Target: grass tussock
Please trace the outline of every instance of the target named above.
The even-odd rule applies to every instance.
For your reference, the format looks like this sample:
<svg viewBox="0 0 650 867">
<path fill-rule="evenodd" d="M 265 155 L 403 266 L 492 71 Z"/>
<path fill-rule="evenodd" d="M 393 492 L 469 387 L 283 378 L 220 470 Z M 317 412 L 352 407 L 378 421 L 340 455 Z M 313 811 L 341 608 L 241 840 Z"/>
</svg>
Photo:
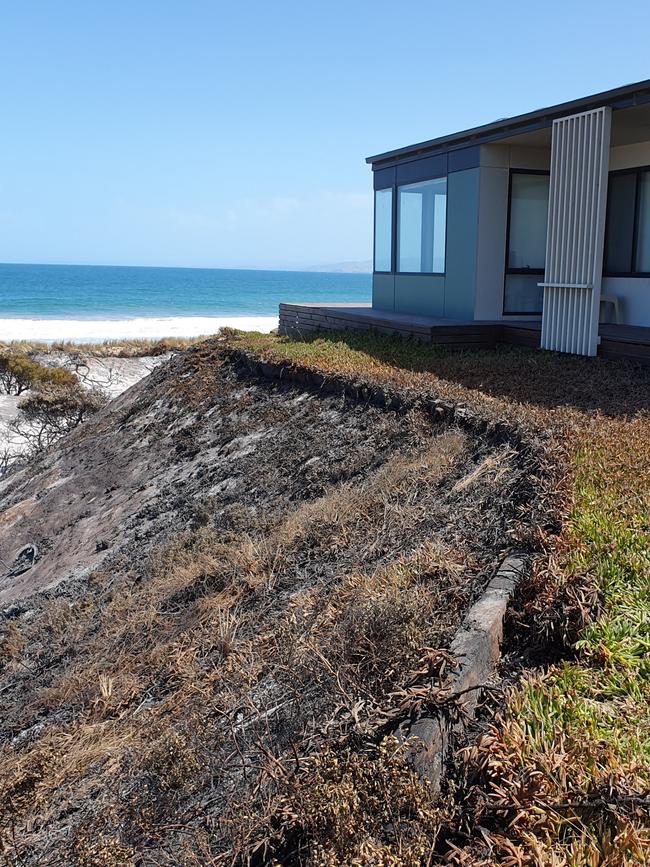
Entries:
<svg viewBox="0 0 650 867">
<path fill-rule="evenodd" d="M 0 342 L 0 352 L 31 354 L 32 353 L 78 353 L 82 351 L 85 355 L 102 358 L 107 357 L 132 358 L 164 355 L 171 352 L 182 351 L 207 339 L 207 335 L 194 338 L 135 339 L 107 340 L 93 343 L 89 342 L 59 341 L 47 342 L 20 340 L 4 342 Z"/>
<path fill-rule="evenodd" d="M 434 804 L 428 785 L 417 777 L 404 760 L 404 752 L 395 738 L 386 738 L 376 750 L 364 754 L 348 750 L 341 753 L 325 750 L 306 763 L 290 794 L 278 806 L 279 821 L 289 826 L 284 832 L 282 861 L 273 858 L 272 863 L 308 863 L 318 867 L 337 867 L 342 864 L 371 864 L 383 867 L 418 867 L 431 861 L 444 815 Z M 286 840 L 294 843 L 287 848 Z"/>
</svg>

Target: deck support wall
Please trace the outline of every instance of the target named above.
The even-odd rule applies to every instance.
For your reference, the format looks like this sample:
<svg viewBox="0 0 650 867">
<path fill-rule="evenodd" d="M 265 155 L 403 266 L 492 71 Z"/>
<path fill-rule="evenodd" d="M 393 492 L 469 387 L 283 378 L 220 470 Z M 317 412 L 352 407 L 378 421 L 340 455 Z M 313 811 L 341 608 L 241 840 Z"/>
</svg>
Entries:
<svg viewBox="0 0 650 867">
<path fill-rule="evenodd" d="M 280 307 L 279 334 L 296 338 L 310 337 L 319 332 L 343 332 L 347 330 L 378 333 L 461 350 L 492 349 L 501 344 L 534 348 L 539 348 L 541 324 L 537 320 L 456 322 L 449 320 L 391 314 L 368 308 L 364 311 L 357 308 L 347 309 L 343 306 L 326 306 L 282 303 Z M 598 354 L 607 358 L 627 358 L 650 366 L 650 328 L 601 324 Z"/>
</svg>

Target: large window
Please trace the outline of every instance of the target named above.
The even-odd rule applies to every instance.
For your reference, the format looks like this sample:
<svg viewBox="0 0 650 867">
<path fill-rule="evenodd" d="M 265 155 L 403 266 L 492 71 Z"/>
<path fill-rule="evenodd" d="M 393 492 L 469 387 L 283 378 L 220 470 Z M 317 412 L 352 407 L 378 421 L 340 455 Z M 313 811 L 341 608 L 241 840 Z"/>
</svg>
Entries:
<svg viewBox="0 0 650 867">
<path fill-rule="evenodd" d="M 392 188 L 375 190 L 375 221 L 374 244 L 374 271 L 390 272 L 392 268 Z"/>
<path fill-rule="evenodd" d="M 398 271 L 404 273 L 444 273 L 445 266 L 447 184 L 446 177 L 398 186 L 398 236 L 397 243 Z"/>
<path fill-rule="evenodd" d="M 650 275 L 650 169 L 642 169 L 610 174 L 609 179 L 605 247 L 605 273 L 615 275 Z"/>
<path fill-rule="evenodd" d="M 544 272 L 545 262 L 549 188 L 549 174 L 544 172 L 518 172 L 511 172 L 505 288 L 504 293 L 504 314 L 538 314 L 542 312 L 543 292 L 538 285 Z"/>
</svg>

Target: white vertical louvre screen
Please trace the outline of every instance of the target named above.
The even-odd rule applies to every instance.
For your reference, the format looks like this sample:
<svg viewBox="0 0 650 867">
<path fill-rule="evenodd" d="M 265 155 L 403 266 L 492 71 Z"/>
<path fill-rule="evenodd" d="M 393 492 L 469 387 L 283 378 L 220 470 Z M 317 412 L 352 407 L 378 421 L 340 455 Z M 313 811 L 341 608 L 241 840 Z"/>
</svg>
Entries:
<svg viewBox="0 0 650 867">
<path fill-rule="evenodd" d="M 604 107 L 553 121 L 548 223 L 541 339 L 541 348 L 584 355 L 596 355 L 597 349 L 611 123 L 611 108 Z"/>
</svg>

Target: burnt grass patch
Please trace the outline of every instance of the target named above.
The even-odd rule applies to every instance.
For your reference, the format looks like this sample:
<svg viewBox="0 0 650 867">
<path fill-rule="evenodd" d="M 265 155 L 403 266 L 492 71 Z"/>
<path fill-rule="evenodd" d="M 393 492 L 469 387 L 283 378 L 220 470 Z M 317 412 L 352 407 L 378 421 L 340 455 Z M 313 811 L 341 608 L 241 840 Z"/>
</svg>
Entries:
<svg viewBox="0 0 650 867">
<path fill-rule="evenodd" d="M 110 452 L 121 469 L 110 484 L 134 489 L 110 533 L 111 545 L 100 567 L 21 601 L 21 613 L 3 623 L 0 647 L 0 790 L 0 857 L 6 864 L 139 865 L 266 863 L 344 864 L 363 836 L 362 863 L 419 864 L 443 817 L 389 736 L 402 718 L 427 712 L 416 696 L 419 683 L 444 682 L 446 648 L 465 615 L 508 551 L 536 551 L 551 527 L 542 443 L 441 402 L 345 379 L 272 370 L 214 340 L 173 358 L 65 446 L 65 456 L 108 489 L 91 444 L 102 435 L 101 460 Z M 56 514 L 47 514 L 50 532 L 56 531 Z M 145 502 L 136 493 L 153 487 Z"/>
</svg>

